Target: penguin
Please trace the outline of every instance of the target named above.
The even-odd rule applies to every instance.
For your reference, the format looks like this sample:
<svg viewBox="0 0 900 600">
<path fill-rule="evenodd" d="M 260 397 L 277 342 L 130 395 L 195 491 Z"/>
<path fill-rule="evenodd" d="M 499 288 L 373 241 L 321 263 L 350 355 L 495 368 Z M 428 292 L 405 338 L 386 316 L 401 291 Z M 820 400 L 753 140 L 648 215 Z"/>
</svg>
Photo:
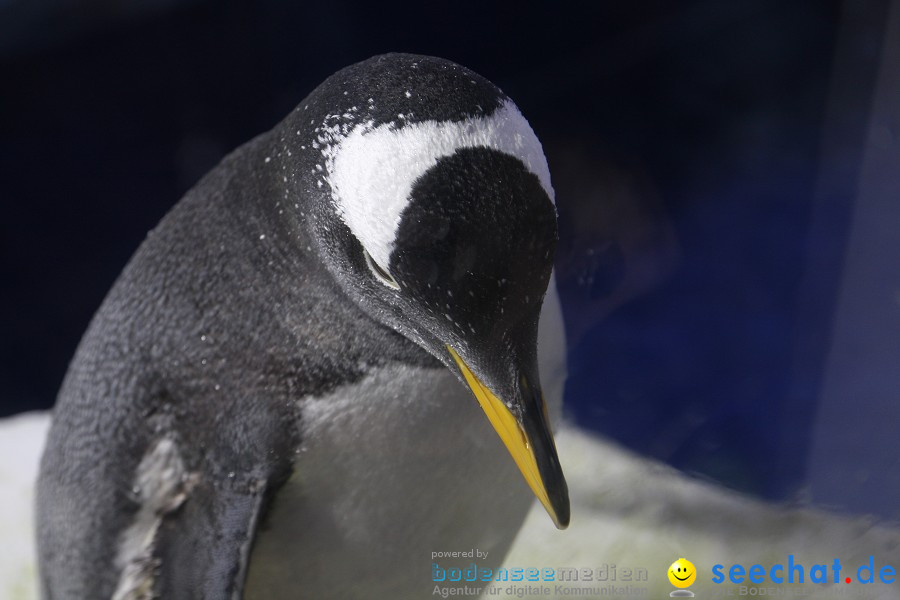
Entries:
<svg viewBox="0 0 900 600">
<path fill-rule="evenodd" d="M 432 552 L 480 549 L 479 568 L 498 567 L 536 496 L 559 529 L 569 522 L 569 499 L 549 422 L 559 412 L 565 347 L 551 270 L 557 238 L 555 198 L 541 144 L 515 104 L 490 81 L 446 59 L 388 53 L 345 68 L 325 80 L 277 126 L 235 150 L 188 192 L 147 236 L 114 284 L 86 331 L 61 386 L 41 464 L 36 495 L 40 587 L 44 598 L 404 598 L 431 595 L 438 570 Z"/>
</svg>

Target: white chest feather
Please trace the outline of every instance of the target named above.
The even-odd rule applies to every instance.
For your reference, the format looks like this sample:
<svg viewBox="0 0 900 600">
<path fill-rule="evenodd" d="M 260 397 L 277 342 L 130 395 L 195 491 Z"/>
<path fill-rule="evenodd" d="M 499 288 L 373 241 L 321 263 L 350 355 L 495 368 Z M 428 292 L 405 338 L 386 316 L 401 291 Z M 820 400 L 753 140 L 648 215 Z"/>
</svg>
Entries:
<svg viewBox="0 0 900 600">
<path fill-rule="evenodd" d="M 301 399 L 304 443 L 295 461 L 295 474 L 280 492 L 258 536 L 251 559 L 245 598 L 422 598 L 431 594 L 431 552 L 477 548 L 490 553 L 483 566 L 494 567 L 503 559 L 534 498 L 470 391 L 447 369 L 421 369 L 398 365 L 375 371 L 354 384 L 341 387 L 326 397 Z M 542 326 L 542 373 L 546 398 L 551 401 L 551 412 L 557 412 L 564 374 L 564 345 L 555 294 L 548 294 Z"/>
<path fill-rule="evenodd" d="M 269 518 L 269 530 L 260 533 L 251 562 L 247 598 L 276 598 L 288 588 L 290 598 L 349 598 L 365 592 L 365 597 L 423 597 L 429 591 L 431 551 L 446 548 L 480 547 L 504 554 L 531 501 L 531 495 L 471 394 L 446 370 L 425 370 L 399 366 L 376 371 L 357 384 L 344 387 L 329 396 L 302 401 L 305 443 L 295 462 L 295 474 L 280 493 Z M 296 585 L 285 585 L 286 579 L 296 579 Z"/>
</svg>

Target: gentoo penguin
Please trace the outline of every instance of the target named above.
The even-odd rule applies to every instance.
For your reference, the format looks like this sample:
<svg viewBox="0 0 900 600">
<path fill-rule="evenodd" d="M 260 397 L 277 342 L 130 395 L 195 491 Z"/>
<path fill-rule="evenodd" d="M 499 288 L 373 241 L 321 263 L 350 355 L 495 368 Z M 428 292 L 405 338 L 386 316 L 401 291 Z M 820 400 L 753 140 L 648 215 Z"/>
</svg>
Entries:
<svg viewBox="0 0 900 600">
<path fill-rule="evenodd" d="M 420 598 L 433 593 L 432 552 L 476 549 L 489 554 L 479 567 L 498 565 L 529 508 L 533 491 L 560 529 L 569 522 L 568 494 L 548 423 L 560 391 L 560 369 L 546 373 L 543 396 L 537 353 L 539 317 L 548 285 L 557 235 L 553 188 L 540 143 L 514 103 L 489 81 L 449 61 L 424 56 L 389 54 L 357 63 L 328 78 L 276 127 L 229 154 L 170 211 L 136 251 L 91 323 L 63 382 L 41 466 L 37 505 L 40 579 L 44 598 Z M 540 327 L 551 332 L 542 352 L 565 352 L 552 284 Z"/>
</svg>

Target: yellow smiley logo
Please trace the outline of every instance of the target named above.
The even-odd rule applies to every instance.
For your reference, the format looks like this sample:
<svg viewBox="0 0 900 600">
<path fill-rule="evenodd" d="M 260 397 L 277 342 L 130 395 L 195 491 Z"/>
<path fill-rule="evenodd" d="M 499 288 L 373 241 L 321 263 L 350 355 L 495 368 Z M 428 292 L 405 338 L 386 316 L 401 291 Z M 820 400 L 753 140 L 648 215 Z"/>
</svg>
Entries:
<svg viewBox="0 0 900 600">
<path fill-rule="evenodd" d="M 678 558 L 669 568 L 668 573 L 668 577 L 673 586 L 680 588 L 686 588 L 693 584 L 696 578 L 696 569 L 691 562 L 684 558 Z"/>
</svg>

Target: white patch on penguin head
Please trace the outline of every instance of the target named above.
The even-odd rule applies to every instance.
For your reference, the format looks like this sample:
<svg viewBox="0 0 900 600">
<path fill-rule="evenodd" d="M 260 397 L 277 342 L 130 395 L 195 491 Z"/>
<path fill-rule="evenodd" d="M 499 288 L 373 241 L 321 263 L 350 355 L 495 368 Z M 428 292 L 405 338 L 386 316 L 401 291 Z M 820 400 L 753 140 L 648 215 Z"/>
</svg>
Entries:
<svg viewBox="0 0 900 600">
<path fill-rule="evenodd" d="M 461 148 L 484 147 L 499 151 L 519 159 L 532 174 L 536 175 L 552 202 L 554 198 L 547 162 L 540 143 L 530 126 L 513 103 L 507 100 L 490 115 L 453 122 L 428 121 L 402 124 L 401 128 L 392 123 L 373 127 L 371 123 L 358 124 L 343 135 L 335 136 L 323 150 L 326 166 L 325 178 L 330 186 L 337 213 L 380 267 L 387 270 L 402 214 L 408 203 L 414 183 L 443 157 L 451 156 Z"/>
</svg>

